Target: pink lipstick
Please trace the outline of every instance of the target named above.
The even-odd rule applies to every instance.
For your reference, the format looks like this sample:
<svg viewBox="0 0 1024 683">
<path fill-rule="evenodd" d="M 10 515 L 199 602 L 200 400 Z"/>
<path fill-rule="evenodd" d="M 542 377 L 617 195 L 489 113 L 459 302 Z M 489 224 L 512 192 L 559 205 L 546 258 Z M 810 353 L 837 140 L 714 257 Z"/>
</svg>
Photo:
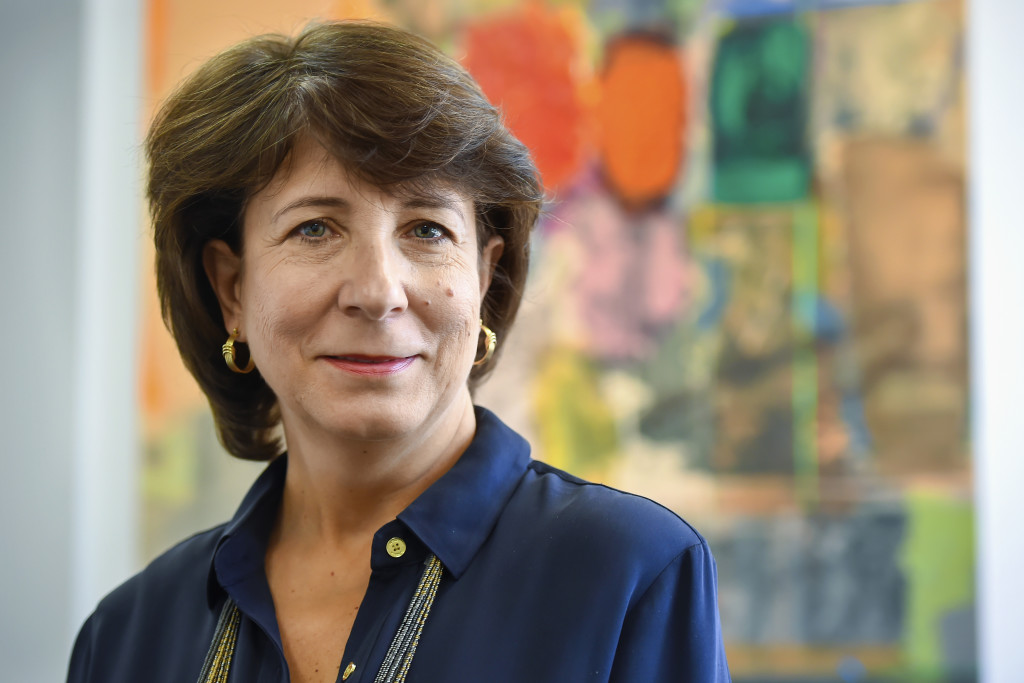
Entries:
<svg viewBox="0 0 1024 683">
<path fill-rule="evenodd" d="M 386 376 L 400 373 L 412 364 L 417 356 L 404 357 L 347 355 L 345 356 L 324 356 L 325 360 L 335 367 L 350 373 L 365 376 Z"/>
</svg>

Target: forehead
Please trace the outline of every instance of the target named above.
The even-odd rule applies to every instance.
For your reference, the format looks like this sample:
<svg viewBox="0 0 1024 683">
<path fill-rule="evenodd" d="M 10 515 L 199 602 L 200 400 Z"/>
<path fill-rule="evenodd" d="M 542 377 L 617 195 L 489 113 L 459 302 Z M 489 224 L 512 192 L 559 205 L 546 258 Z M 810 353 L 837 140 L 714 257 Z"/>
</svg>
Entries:
<svg viewBox="0 0 1024 683">
<path fill-rule="evenodd" d="M 367 199 L 401 200 L 402 205 L 420 205 L 455 208 L 457 204 L 459 213 L 467 204 L 471 215 L 473 204 L 469 193 L 451 183 L 427 177 L 383 187 L 364 179 L 350 166 L 341 161 L 311 136 L 300 136 L 266 185 L 252 195 L 249 205 L 291 201 L 298 195 L 343 195 L 354 194 Z"/>
</svg>

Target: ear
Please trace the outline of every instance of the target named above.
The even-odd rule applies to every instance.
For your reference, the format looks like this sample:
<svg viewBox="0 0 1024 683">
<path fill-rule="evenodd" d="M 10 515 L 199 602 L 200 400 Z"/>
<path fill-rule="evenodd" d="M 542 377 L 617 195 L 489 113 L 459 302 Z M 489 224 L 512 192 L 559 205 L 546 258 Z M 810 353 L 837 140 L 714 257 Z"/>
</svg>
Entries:
<svg viewBox="0 0 1024 683">
<path fill-rule="evenodd" d="M 203 247 L 203 266 L 213 290 L 219 302 L 227 333 L 236 328 L 242 332 L 238 341 L 244 341 L 244 327 L 240 294 L 241 274 L 241 257 L 235 254 L 225 241 L 219 240 L 212 240 Z"/>
<path fill-rule="evenodd" d="M 494 234 L 488 241 L 481 252 L 479 268 L 480 282 L 480 294 L 482 300 L 489 288 L 497 265 L 503 252 L 504 246 L 504 241 L 502 237 Z"/>
</svg>

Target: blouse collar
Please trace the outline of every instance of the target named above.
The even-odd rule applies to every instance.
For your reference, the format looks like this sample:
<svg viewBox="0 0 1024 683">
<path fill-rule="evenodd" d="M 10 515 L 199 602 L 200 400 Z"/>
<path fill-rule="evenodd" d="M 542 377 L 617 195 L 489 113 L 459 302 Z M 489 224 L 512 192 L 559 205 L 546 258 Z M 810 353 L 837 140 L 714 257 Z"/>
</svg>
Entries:
<svg viewBox="0 0 1024 683">
<path fill-rule="evenodd" d="M 473 441 L 448 472 L 441 477 L 400 513 L 397 517 L 442 563 L 456 581 L 466 569 L 489 535 L 530 462 L 530 445 L 488 410 L 476 406 L 476 431 Z M 269 537 L 282 496 L 287 468 L 287 455 L 282 455 L 271 462 L 250 488 L 232 519 L 221 532 L 211 563 L 208 585 L 208 597 L 211 607 L 218 604 L 226 587 L 248 581 L 255 573 L 263 572 L 263 562 Z"/>
</svg>

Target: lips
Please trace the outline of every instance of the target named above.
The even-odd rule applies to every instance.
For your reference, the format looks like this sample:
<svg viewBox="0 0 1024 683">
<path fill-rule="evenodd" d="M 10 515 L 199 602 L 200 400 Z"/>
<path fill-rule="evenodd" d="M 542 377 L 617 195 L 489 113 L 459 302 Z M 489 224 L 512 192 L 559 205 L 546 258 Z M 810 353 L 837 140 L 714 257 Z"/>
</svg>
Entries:
<svg viewBox="0 0 1024 683">
<path fill-rule="evenodd" d="M 398 374 L 408 368 L 416 360 L 417 356 L 400 357 L 386 356 L 352 355 L 345 355 L 341 356 L 323 356 L 325 360 L 334 367 L 348 373 L 366 376 L 386 376 Z"/>
</svg>

